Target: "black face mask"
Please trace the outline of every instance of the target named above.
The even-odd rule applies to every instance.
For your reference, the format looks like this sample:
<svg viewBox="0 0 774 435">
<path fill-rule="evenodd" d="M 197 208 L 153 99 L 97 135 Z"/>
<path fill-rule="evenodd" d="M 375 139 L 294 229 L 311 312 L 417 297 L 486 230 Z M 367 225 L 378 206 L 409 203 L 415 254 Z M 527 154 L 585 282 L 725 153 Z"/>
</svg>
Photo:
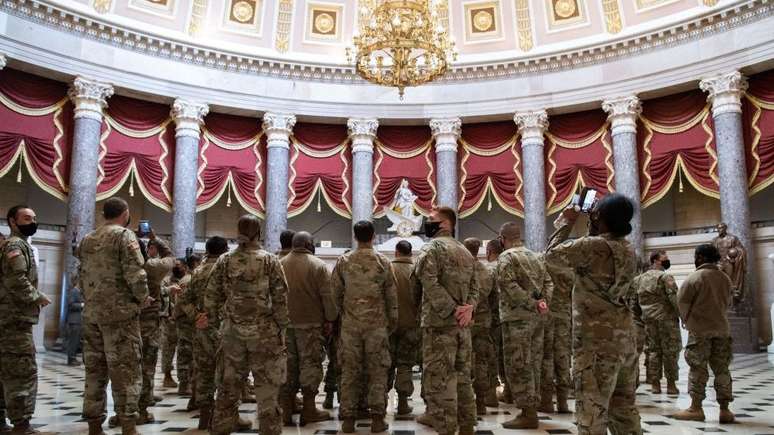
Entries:
<svg viewBox="0 0 774 435">
<path fill-rule="evenodd" d="M 175 278 L 180 279 L 184 277 L 185 275 L 185 271 L 181 268 L 173 268 L 172 273 Z"/>
<path fill-rule="evenodd" d="M 424 234 L 429 238 L 431 238 L 435 236 L 440 230 L 440 222 L 430 221 L 426 221 L 424 225 Z"/>
<path fill-rule="evenodd" d="M 125 225 L 123 226 L 126 228 L 128 228 L 131 222 L 131 216 L 130 214 Z"/>
<path fill-rule="evenodd" d="M 671 266 L 671 264 L 670 260 L 666 260 L 661 262 L 662 267 L 664 270 L 668 270 Z"/>
<path fill-rule="evenodd" d="M 38 225 L 34 222 L 28 224 L 22 225 L 17 224 L 17 227 L 20 233 L 26 237 L 29 237 L 35 234 L 37 230 Z"/>
</svg>

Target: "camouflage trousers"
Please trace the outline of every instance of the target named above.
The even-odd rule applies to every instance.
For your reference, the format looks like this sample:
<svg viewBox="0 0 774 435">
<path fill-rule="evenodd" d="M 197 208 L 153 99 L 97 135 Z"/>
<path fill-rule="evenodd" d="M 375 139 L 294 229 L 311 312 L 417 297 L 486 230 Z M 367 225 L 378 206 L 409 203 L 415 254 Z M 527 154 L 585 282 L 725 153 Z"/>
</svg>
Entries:
<svg viewBox="0 0 774 435">
<path fill-rule="evenodd" d="M 177 346 L 177 356 L 176 365 L 178 382 L 184 386 L 189 385 L 192 378 L 193 362 L 193 342 L 195 330 L 194 324 L 183 316 L 176 320 L 178 345 Z"/>
<path fill-rule="evenodd" d="M 287 381 L 282 387 L 282 394 L 291 397 L 295 396 L 299 388 L 305 393 L 317 393 L 323 377 L 322 366 L 325 354 L 324 349 L 324 341 L 322 327 L 300 328 L 292 328 L 288 327 L 286 338 L 288 356 L 287 357 Z"/>
<path fill-rule="evenodd" d="M 493 378 L 491 371 L 491 365 L 492 361 L 496 361 L 496 351 L 490 328 L 484 325 L 471 327 L 471 336 L 473 360 L 471 374 L 474 391 L 476 395 L 483 397 L 490 389 L 496 385 L 496 373 Z"/>
<path fill-rule="evenodd" d="M 104 324 L 88 323 L 84 325 L 83 333 L 84 339 L 85 389 L 83 411 L 84 418 L 88 420 L 100 420 L 105 418 L 107 401 L 106 394 L 107 383 L 111 383 L 115 411 L 120 419 L 135 419 L 138 413 L 138 402 L 142 386 L 141 355 L 141 339 L 139 319 L 135 318 L 124 323 L 116 324 Z"/>
<path fill-rule="evenodd" d="M 367 401 L 372 415 L 385 415 L 388 370 L 391 364 L 388 333 L 386 327 L 367 329 L 360 329 L 343 327 L 341 331 L 339 353 L 338 358 L 341 372 L 340 409 L 341 418 L 356 417 L 358 407 L 364 387 L 363 377 L 367 377 Z"/>
<path fill-rule="evenodd" d="M 412 329 L 398 329 L 390 335 L 390 351 L 392 363 L 388 374 L 387 391 L 394 387 L 398 395 L 410 397 L 414 393 L 413 376 L 413 368 L 417 363 L 417 357 L 419 342 L 419 328 Z"/>
<path fill-rule="evenodd" d="M 328 361 L 324 377 L 324 391 L 327 393 L 333 393 L 339 391 L 340 375 L 340 371 L 338 365 L 338 342 L 337 344 L 339 338 L 334 336 L 326 340 L 325 345 L 325 349 L 327 361 Z"/>
<path fill-rule="evenodd" d="M 26 323 L 4 325 L 0 331 L 0 392 L 3 396 L 3 411 L 7 411 L 7 415 L 13 424 L 31 419 L 35 410 L 38 382 L 37 377 L 38 371 L 35 357 L 36 353 L 33 339 L 32 324 Z"/>
<path fill-rule="evenodd" d="M 217 395 L 213 417 L 211 434 L 217 435 L 228 434 L 233 431 L 244 383 L 251 372 L 254 379 L 254 388 L 261 435 L 279 435 L 282 430 L 282 415 L 278 403 L 279 390 L 286 378 L 287 353 L 282 338 L 277 334 L 269 332 L 264 337 L 246 338 L 240 336 L 230 327 L 226 325 L 223 330 L 220 352 L 222 364 L 222 383 Z"/>
<path fill-rule="evenodd" d="M 138 405 L 139 410 L 143 411 L 153 404 L 154 384 L 155 373 L 158 360 L 159 343 L 161 334 L 160 327 L 161 324 L 158 312 L 152 313 L 141 313 L 139 322 L 140 324 L 140 332 L 142 345 L 141 349 L 142 361 L 142 387 Z"/>
<path fill-rule="evenodd" d="M 530 319 L 507 321 L 502 324 L 503 344 L 505 359 L 506 378 L 516 406 L 520 408 L 537 408 L 540 398 L 538 394 L 540 390 L 540 380 L 542 365 L 543 343 L 543 327 L 541 319 L 535 317 Z"/>
<path fill-rule="evenodd" d="M 161 317 L 162 331 L 162 369 L 164 373 L 168 373 L 172 371 L 174 367 L 173 365 L 174 359 L 178 344 L 178 337 L 177 326 L 174 319 L 167 317 Z"/>
<path fill-rule="evenodd" d="M 209 406 L 213 406 L 216 386 L 217 351 L 220 343 L 218 332 L 215 328 L 209 328 L 204 330 L 197 329 L 195 332 L 193 349 L 196 375 L 195 394 L 197 402 L 200 407 Z"/>
<path fill-rule="evenodd" d="M 630 346 L 615 354 L 598 353 L 596 348 L 584 349 L 586 348 L 574 349 L 573 374 L 575 385 L 576 411 L 575 415 L 579 435 L 607 435 L 608 428 L 613 435 L 641 435 L 642 431 L 639 413 L 635 404 L 636 376 L 636 352 L 634 352 L 634 340 Z"/>
<path fill-rule="evenodd" d="M 690 332 L 685 351 L 685 359 L 690 368 L 689 372 L 688 389 L 689 394 L 693 399 L 701 401 L 705 398 L 706 385 L 709 377 L 708 364 L 714 375 L 714 385 L 718 403 L 728 403 L 733 401 L 732 388 L 732 381 L 729 366 L 733 358 L 731 337 L 699 337 Z"/>
<path fill-rule="evenodd" d="M 496 366 L 497 368 L 497 376 L 501 382 L 506 383 L 507 379 L 505 372 L 505 365 L 504 360 L 503 345 L 502 324 L 498 324 L 497 326 L 492 329 L 492 333 L 494 341 L 497 354 Z"/>
<path fill-rule="evenodd" d="M 568 397 L 571 386 L 571 319 L 552 316 L 545 323 L 543 337 L 543 353 L 542 370 L 540 382 L 541 397 L 550 398 L 555 394 L 559 397 Z"/>
<path fill-rule="evenodd" d="M 663 376 L 669 381 L 677 381 L 679 372 L 678 365 L 679 354 L 682 348 L 682 344 L 679 326 L 679 320 L 676 318 L 672 320 L 656 321 L 649 321 L 645 323 L 648 352 L 646 370 L 646 378 L 649 383 L 654 383 L 659 382 L 662 377 L 662 366 L 663 368 Z"/>
<path fill-rule="evenodd" d="M 434 429 L 440 434 L 453 434 L 461 427 L 473 427 L 476 422 L 476 407 L 471 378 L 472 352 L 471 328 L 461 328 L 453 326 L 441 328 L 423 328 L 422 348 L 424 369 L 423 374 L 423 385 L 428 412 L 435 423 Z"/>
<path fill-rule="evenodd" d="M 636 376 L 637 382 L 637 386 L 639 386 L 641 379 L 640 359 L 643 352 L 645 353 L 644 364 L 645 364 L 646 374 L 648 369 L 648 357 L 649 353 L 647 350 L 647 336 L 645 330 L 644 324 L 635 323 L 636 348 L 637 358 Z"/>
</svg>

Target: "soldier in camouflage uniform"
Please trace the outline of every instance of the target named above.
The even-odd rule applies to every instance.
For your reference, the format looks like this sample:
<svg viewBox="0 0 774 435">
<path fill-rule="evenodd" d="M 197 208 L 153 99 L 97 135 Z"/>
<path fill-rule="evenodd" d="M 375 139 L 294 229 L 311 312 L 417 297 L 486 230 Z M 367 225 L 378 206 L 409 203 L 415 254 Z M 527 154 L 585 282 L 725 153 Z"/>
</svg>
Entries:
<svg viewBox="0 0 774 435">
<path fill-rule="evenodd" d="M 195 310 L 196 328 L 193 345 L 196 379 L 194 383 L 196 389 L 195 394 L 197 404 L 200 409 L 198 429 L 205 430 L 209 428 L 211 420 L 214 401 L 217 351 L 220 340 L 216 318 L 207 323 L 204 305 L 205 295 L 211 272 L 220 256 L 229 250 L 227 242 L 223 237 L 215 236 L 207 240 L 205 246 L 207 255 L 204 261 L 191 275 L 191 281 L 188 289 L 182 297 L 183 303 L 192 305 Z"/>
<path fill-rule="evenodd" d="M 307 232 L 296 232 L 292 240 L 292 250 L 280 260 L 284 272 L 288 283 L 288 306 L 290 325 L 287 331 L 288 356 L 287 361 L 287 382 L 283 385 L 280 399 L 285 425 L 292 424 L 291 418 L 294 410 L 296 395 L 300 387 L 303 397 L 303 406 L 300 418 L 300 425 L 332 419 L 330 413 L 316 409 L 315 400 L 323 377 L 322 366 L 324 355 L 324 328 L 331 329 L 331 324 L 337 317 L 336 307 L 330 287 L 330 275 L 324 262 L 312 254 L 314 243 L 312 236 Z"/>
<path fill-rule="evenodd" d="M 452 237 L 456 220 L 456 213 L 447 206 L 434 209 L 425 225 L 425 235 L 433 238 L 423 248 L 415 263 L 414 274 L 422 287 L 421 326 L 423 331 L 422 346 L 424 370 L 423 384 L 429 419 L 438 433 L 444 435 L 454 434 L 459 429 L 460 435 L 473 435 L 476 418 L 476 407 L 471 378 L 472 347 L 470 326 L 478 300 L 479 290 L 475 273 L 475 260 L 464 246 Z"/>
<path fill-rule="evenodd" d="M 364 367 L 368 380 L 368 403 L 372 417 L 371 432 L 376 433 L 386 431 L 388 427 L 384 419 L 386 411 L 387 373 L 391 363 L 389 351 L 389 333 L 395 330 L 398 320 L 398 303 L 394 277 L 389 259 L 373 250 L 374 227 L 370 221 L 358 221 L 353 229 L 358 245 L 356 249 L 340 257 L 331 275 L 331 285 L 338 309 L 341 313 L 341 336 L 339 352 L 339 359 L 341 370 L 341 404 L 340 415 L 343 420 L 342 431 L 349 434 L 355 431 L 355 421 L 362 384 L 362 371 Z"/>
<path fill-rule="evenodd" d="M 37 387 L 37 368 L 32 330 L 34 324 L 37 324 L 41 307 L 48 305 L 50 301 L 48 297 L 38 291 L 37 267 L 31 246 L 26 240 L 37 231 L 36 214 L 28 206 L 12 206 L 7 215 L 8 224 L 11 229 L 11 236 L 0 244 L 0 393 L 4 396 L 1 400 L 7 407 L 8 416 L 14 426 L 12 434 L 29 434 L 37 432 L 29 425 L 35 410 Z M 6 425 L 4 412 L 0 416 L 0 427 Z M 5 406 L 2 406 L 1 411 L 6 411 Z"/>
<path fill-rule="evenodd" d="M 651 269 L 637 277 L 638 287 L 637 286 L 638 301 L 642 311 L 642 318 L 644 322 L 648 345 L 648 359 L 646 377 L 652 388 L 653 394 L 660 394 L 662 371 L 667 380 L 667 394 L 674 395 L 680 394 L 675 382 L 678 378 L 678 359 L 682 346 L 681 337 L 679 329 L 679 313 L 677 305 L 677 286 L 673 277 L 665 271 L 670 267 L 670 261 L 665 251 L 658 251 L 651 254 L 650 259 Z"/>
<path fill-rule="evenodd" d="M 486 393 L 485 403 L 487 407 L 499 407 L 499 401 L 497 395 L 497 388 L 500 384 L 500 379 L 505 379 L 504 368 L 504 363 L 502 351 L 502 344 L 501 325 L 499 309 L 499 291 L 496 286 L 496 272 L 497 260 L 503 249 L 501 242 L 497 239 L 493 239 L 488 242 L 486 246 L 486 266 L 490 273 L 493 287 L 492 292 L 492 300 L 490 304 L 491 316 L 490 337 L 491 335 L 494 345 L 494 355 L 488 362 L 490 382 L 490 390 Z"/>
<path fill-rule="evenodd" d="M 639 302 L 639 297 L 637 290 L 639 287 L 639 279 L 643 276 L 643 272 L 648 270 L 649 266 L 641 263 L 638 268 L 639 274 L 633 279 L 632 284 L 633 289 L 630 293 L 630 299 L 627 304 L 632 312 L 636 341 L 637 364 L 636 373 L 636 384 L 638 388 L 641 382 L 640 369 L 640 357 L 645 352 L 645 366 L 647 374 L 648 354 L 646 346 L 647 340 L 645 329 L 645 323 L 643 319 L 643 312 Z"/>
<path fill-rule="evenodd" d="M 413 409 L 408 403 L 414 391 L 413 378 L 413 368 L 416 364 L 419 342 L 418 307 L 418 296 L 410 280 L 414 265 L 412 259 L 412 246 L 408 241 L 402 240 L 396 244 L 395 258 L 392 262 L 392 268 L 395 278 L 398 302 L 398 322 L 396 330 L 390 335 L 390 349 L 392 365 L 389 371 L 388 390 L 394 387 L 398 396 L 397 415 L 410 415 Z"/>
<path fill-rule="evenodd" d="M 636 435 L 642 433 L 639 414 L 635 405 L 636 373 L 636 340 L 631 311 L 628 306 L 636 264 L 636 257 L 631 247 L 624 237 L 631 232 L 630 220 L 633 214 L 633 206 L 630 200 L 619 194 L 608 194 L 599 201 L 590 214 L 589 235 L 573 240 L 567 239 L 580 213 L 577 207 L 570 207 L 562 213 L 556 225 L 560 228 L 552 237 L 547 254 L 547 261 L 559 267 L 573 270 L 575 276 L 572 301 L 573 317 L 573 378 L 575 383 L 576 421 L 579 435 L 602 435 L 606 433 Z"/>
<path fill-rule="evenodd" d="M 196 306 L 194 299 L 185 297 L 190 285 L 192 274 L 200 262 L 200 257 L 194 254 L 186 258 L 186 269 L 188 273 L 181 281 L 181 292 L 178 296 L 178 300 L 174 310 L 174 314 L 177 327 L 178 345 L 176 366 L 179 384 L 179 394 L 191 394 L 187 407 L 189 411 L 196 409 L 194 362 L 193 346 L 195 331 Z"/>
<path fill-rule="evenodd" d="M 278 405 L 279 390 L 286 377 L 286 365 L 285 330 L 288 324 L 287 295 L 287 285 L 282 268 L 277 257 L 259 248 L 260 220 L 252 215 L 243 215 L 238 222 L 239 246 L 235 250 L 220 256 L 212 270 L 207 286 L 204 304 L 206 315 L 200 319 L 222 319 L 220 329 L 222 336 L 220 349 L 223 368 L 222 379 L 215 405 L 211 433 L 217 435 L 232 433 L 236 421 L 242 386 L 250 371 L 254 379 L 254 392 L 257 402 L 260 431 L 263 435 L 279 435 L 282 430 L 282 412 Z"/>
<path fill-rule="evenodd" d="M 571 329 L 571 300 L 574 276 L 571 270 L 555 266 L 552 262 L 546 261 L 546 268 L 552 280 L 553 286 L 553 293 L 550 308 L 548 325 L 544 333 L 544 357 L 541 380 L 541 412 L 554 412 L 552 400 L 554 393 L 556 396 L 556 410 L 560 413 L 570 413 L 567 401 L 571 388 Z"/>
<path fill-rule="evenodd" d="M 485 402 L 486 396 L 494 385 L 490 375 L 490 361 L 496 360 L 496 352 L 493 339 L 491 334 L 492 316 L 493 307 L 497 306 L 498 300 L 494 282 L 493 271 L 477 259 L 482 242 L 476 238 L 466 238 L 463 243 L 475 260 L 474 269 L 479 287 L 478 303 L 474 315 L 474 322 L 471 328 L 471 339 L 473 354 L 473 359 L 471 375 L 476 399 L 477 415 L 486 415 L 486 406 Z"/>
<path fill-rule="evenodd" d="M 689 374 L 688 391 L 692 400 L 691 407 L 674 415 L 676 419 L 683 420 L 704 421 L 705 417 L 702 406 L 709 375 L 707 365 L 712 369 L 717 400 L 720 406 L 719 423 L 733 423 L 736 417 L 729 409 L 729 403 L 733 401 L 732 382 L 729 366 L 732 360 L 732 341 L 727 314 L 732 299 L 733 283 L 717 264 L 722 259 L 717 248 L 711 244 L 705 244 L 697 247 L 695 251 L 695 264 L 697 268 L 683 283 L 677 295 L 677 300 L 681 319 L 689 334 L 684 356 L 690 368 Z"/>
<path fill-rule="evenodd" d="M 501 225 L 499 239 L 506 250 L 499 256 L 496 275 L 498 288 L 500 292 L 500 312 L 502 327 L 506 374 L 515 404 L 523 410 L 520 415 L 502 425 L 508 429 L 536 429 L 538 425 L 537 409 L 539 401 L 540 383 L 540 376 L 542 365 L 543 314 L 538 311 L 537 305 L 538 301 L 550 300 L 553 292 L 553 285 L 541 256 L 522 246 L 519 227 L 514 221 Z"/>
<path fill-rule="evenodd" d="M 138 401 L 142 386 L 141 355 L 141 336 L 139 320 L 141 307 L 151 305 L 143 259 L 135 233 L 126 228 L 130 220 L 129 207 L 122 198 L 113 197 L 104 202 L 103 212 L 105 223 L 82 240 L 75 253 L 80 262 L 79 273 L 80 285 L 85 297 L 83 337 L 84 341 L 85 385 L 83 416 L 89 423 L 89 435 L 99 435 L 103 434 L 101 426 L 106 416 L 106 386 L 110 381 L 115 406 L 124 435 L 136 435 L 135 425 L 138 414 Z"/>
<path fill-rule="evenodd" d="M 162 305 L 161 314 L 163 331 L 162 344 L 162 369 L 164 373 L 163 387 L 168 388 L 179 388 L 179 393 L 184 393 L 186 392 L 182 387 L 181 373 L 177 372 L 179 383 L 175 382 L 171 374 L 173 367 L 175 355 L 178 350 L 178 343 L 179 341 L 176 318 L 175 317 L 177 313 L 176 308 L 178 297 L 183 292 L 183 288 L 187 285 L 190 279 L 184 258 L 177 258 L 171 274 L 166 277 L 162 282 Z"/>
</svg>

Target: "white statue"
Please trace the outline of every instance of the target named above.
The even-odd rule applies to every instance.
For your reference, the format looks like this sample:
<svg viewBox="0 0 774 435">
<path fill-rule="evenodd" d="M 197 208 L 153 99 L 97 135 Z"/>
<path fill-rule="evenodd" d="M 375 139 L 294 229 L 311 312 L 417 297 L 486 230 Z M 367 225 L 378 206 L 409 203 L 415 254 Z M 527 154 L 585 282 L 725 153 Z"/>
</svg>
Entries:
<svg viewBox="0 0 774 435">
<path fill-rule="evenodd" d="M 393 225 L 387 230 L 390 232 L 397 232 L 399 237 L 410 237 L 412 233 L 420 229 L 422 222 L 422 216 L 415 213 L 414 203 L 418 197 L 411 191 L 407 180 L 403 179 L 392 204 L 386 211 L 386 215 Z"/>
<path fill-rule="evenodd" d="M 414 211 L 414 203 L 418 197 L 411 191 L 407 180 L 403 179 L 394 199 L 393 211 L 400 213 L 403 217 L 412 218 L 415 216 Z"/>
</svg>

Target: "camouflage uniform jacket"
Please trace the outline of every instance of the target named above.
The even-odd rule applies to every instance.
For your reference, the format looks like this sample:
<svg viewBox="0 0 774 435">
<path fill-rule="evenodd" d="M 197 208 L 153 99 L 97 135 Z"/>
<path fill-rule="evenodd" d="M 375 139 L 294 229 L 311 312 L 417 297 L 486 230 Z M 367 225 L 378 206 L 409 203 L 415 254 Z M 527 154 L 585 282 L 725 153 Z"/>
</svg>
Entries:
<svg viewBox="0 0 774 435">
<path fill-rule="evenodd" d="M 544 261 L 539 254 L 521 246 L 506 250 L 498 257 L 497 272 L 497 283 L 500 294 L 500 314 L 502 322 L 520 320 L 539 319 L 539 314 L 536 307 L 537 299 L 545 299 L 549 301 L 553 293 L 553 284 L 547 271 Z"/>
<path fill-rule="evenodd" d="M 568 321 L 571 319 L 572 307 L 571 309 L 572 291 L 574 283 L 574 274 L 572 269 L 562 267 L 558 266 L 546 257 L 546 268 L 551 278 L 553 285 L 553 294 L 550 306 L 550 314 L 552 318 L 560 319 Z"/>
<path fill-rule="evenodd" d="M 38 301 L 41 296 L 37 289 L 38 283 L 37 268 L 31 247 L 22 235 L 13 233 L 8 240 L 0 243 L 0 275 L 3 279 L 0 283 L 0 324 L 22 323 L 37 324 L 40 311 Z"/>
<path fill-rule="evenodd" d="M 143 267 L 144 261 L 134 232 L 119 225 L 109 224 L 102 226 L 85 236 L 76 250 L 76 256 L 80 261 L 79 271 L 80 287 L 84 293 L 85 303 L 83 316 L 86 323 L 108 324 L 122 322 L 139 315 L 141 305 L 148 295 L 147 275 Z"/>
<path fill-rule="evenodd" d="M 478 303 L 474 315 L 475 326 L 490 327 L 493 322 L 494 313 L 499 312 L 499 301 L 495 277 L 496 271 L 496 267 L 492 267 L 477 260 L 474 262 L 474 269 L 479 287 L 479 292 Z"/>
<path fill-rule="evenodd" d="M 176 296 L 173 311 L 173 316 L 175 319 L 184 318 L 190 321 L 194 321 L 196 314 L 196 307 L 191 298 L 186 298 L 185 295 L 189 292 L 192 278 L 192 273 L 187 273 L 178 283 L 181 289 L 181 293 Z"/>
<path fill-rule="evenodd" d="M 219 257 L 210 275 L 204 301 L 204 307 L 210 322 L 222 318 L 223 326 L 245 339 L 264 338 L 272 334 L 277 335 L 282 334 L 288 325 L 287 286 L 285 276 L 277 256 L 256 247 L 241 245 L 238 248 Z"/>
<path fill-rule="evenodd" d="M 397 291 L 398 305 L 398 324 L 397 328 L 400 330 L 409 330 L 418 328 L 418 296 L 415 292 L 415 288 L 411 282 L 411 273 L 414 267 L 413 262 L 411 258 L 397 258 L 392 261 L 392 269 L 394 274 Z"/>
<path fill-rule="evenodd" d="M 479 299 L 479 286 L 474 268 L 477 261 L 461 243 L 452 237 L 448 231 L 440 231 L 437 236 L 424 246 L 415 263 L 414 275 L 422 290 L 421 321 L 421 327 L 441 327 L 458 326 L 454 315 L 457 307 L 467 304 L 477 306 Z"/>
<path fill-rule="evenodd" d="M 338 260 L 331 275 L 331 285 L 338 309 L 341 314 L 341 328 L 368 329 L 387 328 L 390 332 L 396 328 L 398 320 L 398 297 L 390 260 L 383 255 L 370 248 L 358 248 L 343 255 Z"/>
<path fill-rule="evenodd" d="M 198 313 L 204 313 L 204 302 L 206 290 L 211 273 L 217 261 L 217 257 L 207 257 L 200 266 L 196 268 L 191 275 L 190 282 L 187 289 L 180 297 L 179 304 L 191 308 L 185 312 L 189 321 L 194 321 Z"/>
<path fill-rule="evenodd" d="M 149 295 L 155 300 L 148 307 L 143 308 L 143 312 L 160 312 L 162 307 L 162 296 L 161 291 L 162 281 L 170 274 L 175 263 L 175 259 L 172 255 L 165 257 L 158 257 L 148 258 L 144 266 L 147 276 Z M 162 244 L 166 245 L 166 243 L 158 239 L 157 240 Z"/>
<path fill-rule="evenodd" d="M 324 261 L 314 256 L 309 250 L 296 248 L 285 255 L 280 261 L 288 283 L 288 307 L 290 323 L 293 328 L 300 328 L 319 327 L 326 321 L 335 321 L 337 316 L 335 304 L 330 286 L 330 275 Z"/>
<path fill-rule="evenodd" d="M 639 304 L 642 310 L 642 315 L 643 321 L 661 321 L 668 320 L 673 321 L 679 318 L 679 311 L 677 305 L 677 286 L 673 277 L 662 270 L 651 269 L 645 272 L 636 278 L 638 285 L 637 289 Z"/>
<path fill-rule="evenodd" d="M 636 264 L 636 257 L 628 242 L 622 238 L 616 238 L 609 234 L 581 237 L 574 240 L 566 240 L 571 230 L 571 226 L 565 225 L 552 236 L 546 259 L 559 267 L 571 268 L 575 274 L 575 281 L 572 298 L 573 316 L 573 349 L 586 349 L 610 355 L 617 355 L 635 352 L 635 341 L 632 314 L 627 303 L 631 300 L 632 285 Z M 583 366 L 589 362 L 583 361 L 579 366 Z"/>
</svg>

